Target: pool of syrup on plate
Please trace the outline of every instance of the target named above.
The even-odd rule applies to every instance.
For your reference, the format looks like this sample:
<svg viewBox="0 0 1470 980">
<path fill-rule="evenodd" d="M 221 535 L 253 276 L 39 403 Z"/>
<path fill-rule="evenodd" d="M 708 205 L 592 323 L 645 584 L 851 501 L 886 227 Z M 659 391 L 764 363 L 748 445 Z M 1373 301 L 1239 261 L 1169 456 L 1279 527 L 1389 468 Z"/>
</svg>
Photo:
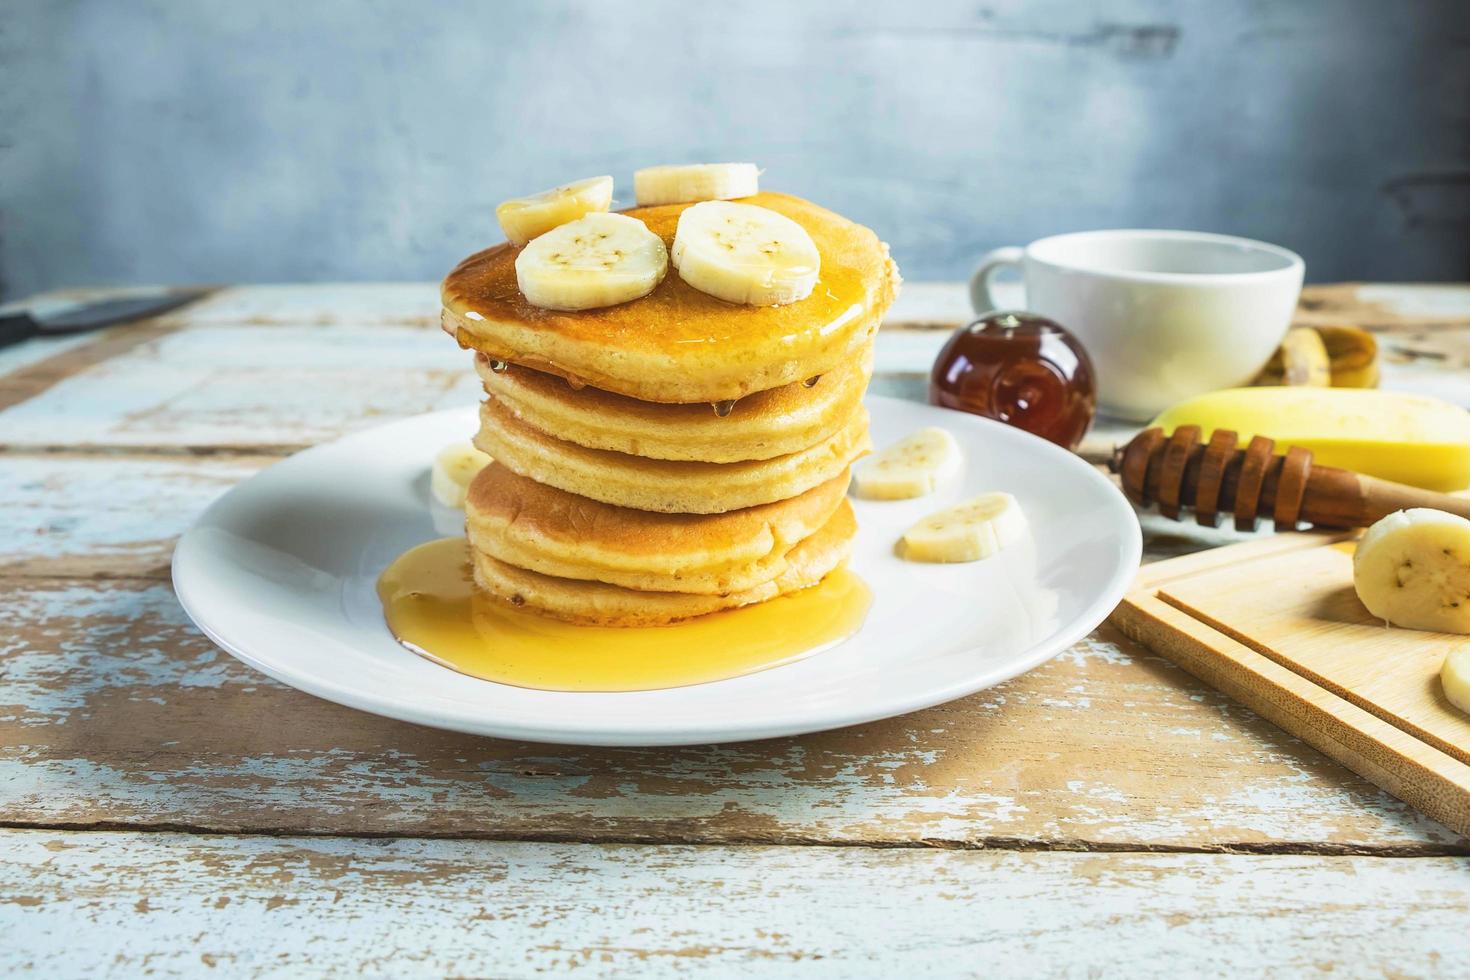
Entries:
<svg viewBox="0 0 1470 980">
<path fill-rule="evenodd" d="M 859 630 L 871 603 L 871 593 L 863 580 L 847 569 L 836 571 L 814 587 L 743 608 L 713 613 L 668 626 L 625 628 L 572 625 L 517 608 L 474 587 L 466 540 L 447 537 L 412 548 L 394 561 L 379 577 L 378 590 L 389 629 L 408 648 L 430 660 L 468 675 L 518 687 L 556 691 L 607 692 L 664 689 L 727 679 L 793 662 L 833 647 Z"/>
</svg>

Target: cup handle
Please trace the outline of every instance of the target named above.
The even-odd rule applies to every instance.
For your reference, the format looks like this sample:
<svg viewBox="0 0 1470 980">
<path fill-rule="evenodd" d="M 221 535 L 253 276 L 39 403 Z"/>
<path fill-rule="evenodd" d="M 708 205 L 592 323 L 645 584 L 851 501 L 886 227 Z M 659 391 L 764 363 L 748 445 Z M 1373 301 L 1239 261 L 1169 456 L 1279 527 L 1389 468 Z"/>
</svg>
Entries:
<svg viewBox="0 0 1470 980">
<path fill-rule="evenodd" d="M 1021 267 L 1025 252 L 1024 247 L 1008 246 L 993 250 L 982 257 L 969 282 L 969 288 L 971 303 L 975 313 L 982 315 L 996 310 L 1006 305 L 997 301 L 991 289 L 991 280 L 995 272 L 1005 266 Z"/>
</svg>

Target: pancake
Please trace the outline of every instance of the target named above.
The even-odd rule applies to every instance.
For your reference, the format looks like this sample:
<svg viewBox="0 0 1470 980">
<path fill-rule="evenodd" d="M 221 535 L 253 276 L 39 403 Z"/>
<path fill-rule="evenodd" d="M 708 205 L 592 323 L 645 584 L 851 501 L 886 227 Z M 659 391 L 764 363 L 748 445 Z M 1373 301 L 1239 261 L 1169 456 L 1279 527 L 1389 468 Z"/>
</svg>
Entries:
<svg viewBox="0 0 1470 980">
<path fill-rule="evenodd" d="M 492 462 L 472 482 L 466 504 L 466 529 L 472 547 L 504 562 L 551 576 L 604 582 L 633 589 L 718 595 L 753 588 L 780 575 L 787 568 L 786 553 L 825 524 L 844 500 L 849 477 L 846 472 L 798 496 L 764 505 L 715 515 L 662 514 L 613 506 L 534 482 Z"/>
<path fill-rule="evenodd" d="M 520 249 L 503 243 L 465 259 L 446 278 L 441 289 L 443 327 L 462 345 L 498 359 L 648 402 L 683 403 L 726 401 L 832 372 L 870 341 L 897 290 L 899 278 L 886 246 L 870 230 L 799 198 L 766 192 L 742 200 L 782 213 L 804 226 L 821 253 L 820 279 L 809 298 L 781 307 L 755 307 L 728 303 L 688 286 L 673 268 L 649 296 L 616 306 L 576 312 L 549 311 L 530 304 L 518 290 L 514 264 Z M 671 245 L 679 216 L 689 204 L 628 209 L 625 213 L 640 219 Z"/>
<path fill-rule="evenodd" d="M 869 345 L 830 373 L 817 377 L 809 388 L 805 381 L 756 393 L 739 400 L 725 417 L 718 416 L 707 403 L 675 405 L 645 402 L 590 387 L 575 389 L 560 378 L 513 365 L 501 373 L 491 370 L 487 356 L 478 354 L 475 365 L 487 390 L 521 420 L 543 432 L 578 445 L 656 459 L 725 462 L 771 458 L 799 451 L 831 436 L 850 417 L 864 393 L 872 368 L 872 349 Z"/>
<path fill-rule="evenodd" d="M 782 500 L 802 493 L 839 475 L 849 464 L 869 448 L 867 412 L 860 403 L 837 432 L 807 449 L 771 459 L 724 463 L 648 459 L 607 450 L 591 449 L 549 436 L 518 419 L 494 397 L 486 399 L 480 409 L 481 427 L 473 439 L 476 446 L 521 476 L 578 495 L 622 507 L 673 514 L 717 514 Z"/>
<path fill-rule="evenodd" d="M 750 589 L 722 595 L 638 591 L 608 584 L 558 578 L 515 567 L 472 548 L 475 581 L 481 589 L 521 607 L 558 619 L 581 624 L 625 627 L 665 625 L 675 621 L 759 602 L 815 585 L 847 560 L 856 528 L 851 505 L 844 499 L 835 513 L 820 530 L 795 546 L 786 557 L 788 567 L 776 578 Z"/>
</svg>

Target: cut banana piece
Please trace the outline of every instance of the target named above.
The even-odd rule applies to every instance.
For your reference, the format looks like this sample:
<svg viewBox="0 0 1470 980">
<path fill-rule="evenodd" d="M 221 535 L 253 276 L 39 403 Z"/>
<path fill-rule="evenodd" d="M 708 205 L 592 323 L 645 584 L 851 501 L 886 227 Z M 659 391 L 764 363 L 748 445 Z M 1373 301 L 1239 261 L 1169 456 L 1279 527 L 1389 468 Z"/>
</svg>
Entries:
<svg viewBox="0 0 1470 980">
<path fill-rule="evenodd" d="M 1354 557 L 1354 586 L 1361 601 L 1372 615 L 1399 627 L 1457 633 L 1470 633 L 1470 520 L 1438 510 L 1418 508 L 1392 513 L 1370 527 L 1359 542 Z"/>
<path fill-rule="evenodd" d="M 612 176 L 599 176 L 574 182 L 527 197 L 510 199 L 496 206 L 496 216 L 508 240 L 514 245 L 523 245 L 541 234 L 593 212 L 606 212 L 610 208 L 614 184 Z"/>
<path fill-rule="evenodd" d="M 729 199 L 752 196 L 758 192 L 759 170 L 753 163 L 721 163 L 717 164 L 671 165 L 640 169 L 633 174 L 636 205 L 645 206 Z"/>
<path fill-rule="evenodd" d="M 1441 682 L 1446 697 L 1453 705 L 1466 713 L 1470 713 L 1470 648 L 1461 648 L 1450 652 L 1446 657 L 1441 670 Z"/>
<path fill-rule="evenodd" d="M 983 559 L 1024 538 L 1028 532 L 1027 522 L 1015 498 L 1004 492 L 993 492 L 981 495 L 925 518 L 906 531 L 900 542 L 901 557 L 920 562 L 965 562 Z"/>
<path fill-rule="evenodd" d="M 668 252 L 662 240 L 640 220 L 622 214 L 594 212 L 557 227 L 532 240 L 514 260 L 519 289 L 529 302 L 544 309 L 574 311 L 615 305 L 645 296 L 657 286 L 667 272 Z"/>
<path fill-rule="evenodd" d="M 786 216 L 759 206 L 723 201 L 710 201 L 691 206 L 680 215 L 670 256 L 682 279 L 696 289 L 729 302 L 760 306 L 777 306 L 804 299 L 812 292 L 820 271 L 820 255 L 807 230 Z"/>
<path fill-rule="evenodd" d="M 477 448 L 469 440 L 449 444 L 438 453 L 432 466 L 430 483 L 432 495 L 441 503 L 450 508 L 463 508 L 470 483 L 481 470 L 492 461 L 492 457 Z"/>
<path fill-rule="evenodd" d="M 881 500 L 907 499 L 927 495 L 959 471 L 961 462 L 960 449 L 955 439 L 946 429 L 928 426 L 863 461 L 855 469 L 853 478 L 855 494 L 863 498 Z"/>
</svg>

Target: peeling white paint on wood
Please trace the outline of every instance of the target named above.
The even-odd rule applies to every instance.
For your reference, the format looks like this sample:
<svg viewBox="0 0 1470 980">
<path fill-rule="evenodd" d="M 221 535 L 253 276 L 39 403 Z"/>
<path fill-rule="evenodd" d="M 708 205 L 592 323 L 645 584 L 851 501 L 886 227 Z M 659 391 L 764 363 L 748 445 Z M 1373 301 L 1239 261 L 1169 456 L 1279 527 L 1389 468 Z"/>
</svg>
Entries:
<svg viewBox="0 0 1470 980">
<path fill-rule="evenodd" d="M 356 325 L 361 326 L 406 325 L 417 326 L 438 325 L 439 293 L 437 282 L 402 282 L 275 284 L 226 287 L 181 310 L 181 315 L 192 325 Z"/>
<path fill-rule="evenodd" d="M 214 966 L 232 975 L 523 976 L 539 973 L 579 976 L 975 976 L 1110 975 L 1173 977 L 1233 973 L 1246 959 L 1279 975 L 1454 976 L 1470 955 L 1470 859 L 1319 858 L 1245 855 L 1022 853 L 804 847 L 703 848 L 432 841 L 201 837 L 161 834 L 7 831 L 0 833 L 0 915 L 7 926 L 7 959 L 51 978 L 110 974 L 197 975 Z"/>
<path fill-rule="evenodd" d="M 1067 846 L 1130 845 L 1218 848 L 1298 845 L 1341 849 L 1432 850 L 1464 846 L 1458 838 L 1120 636 L 1106 631 L 1026 676 L 963 700 L 887 721 L 838 731 L 741 745 L 626 750 L 553 747 L 438 732 L 334 706 L 272 682 L 215 648 L 190 625 L 166 584 L 140 581 L 89 582 L 14 580 L 0 626 L 0 821 L 188 825 L 204 829 L 564 836 L 576 838 L 709 841 L 958 842 L 977 847 L 1015 841 Z"/>
<path fill-rule="evenodd" d="M 189 624 L 162 578 L 175 537 L 216 494 L 281 452 L 403 415 L 475 401 L 478 389 L 466 358 L 436 328 L 433 284 L 229 288 L 110 349 L 38 340 L 0 352 L 0 371 L 23 400 L 0 414 L 0 687 L 0 821 L 17 824 L 170 826 L 215 832 L 474 836 L 509 842 L 388 841 L 0 830 L 0 966 L 58 976 L 123 972 L 196 973 L 213 965 L 244 973 L 769 973 L 940 972 L 1219 973 L 1270 965 L 1282 972 L 1452 974 L 1465 963 L 1470 867 L 1467 843 L 1114 632 L 1101 630 L 1042 668 L 987 692 L 898 719 L 817 735 L 730 746 L 614 750 L 541 746 L 436 732 L 341 708 L 277 685 L 217 650 Z M 1388 382 L 1470 402 L 1470 329 L 1437 321 L 1447 301 L 1438 293 L 1399 304 L 1416 326 L 1399 332 L 1387 299 L 1364 320 L 1384 330 Z M 968 318 L 962 286 L 910 284 L 879 340 L 879 389 L 922 398 L 928 364 L 951 325 Z M 1181 553 L 1228 540 L 1228 533 L 1144 518 L 1149 555 Z M 1014 853 L 1013 847 L 1347 852 L 1353 857 Z M 1348 287 L 1324 287 L 1317 315 L 1352 322 Z M 583 840 L 582 844 L 513 844 L 523 838 Z"/>
<path fill-rule="evenodd" d="M 0 443 L 15 448 L 61 446 L 72 448 L 155 446 L 230 447 L 305 446 L 397 418 L 451 406 L 475 404 L 480 394 L 469 356 L 438 329 L 383 326 L 226 326 L 201 327 L 168 334 L 93 366 L 0 413 Z"/>
<path fill-rule="evenodd" d="M 0 466 L 0 574 L 166 577 L 174 541 L 207 505 L 232 486 L 275 460 L 271 457 L 142 458 L 12 454 Z"/>
<path fill-rule="evenodd" d="M 15 447 L 292 447 L 309 445 L 397 418 L 476 402 L 482 395 L 469 358 L 439 328 L 434 287 L 422 284 L 240 287 L 221 291 L 169 317 L 188 327 L 136 347 L 80 372 L 0 414 L 0 445 Z M 879 358 L 884 372 L 925 371 L 946 334 L 943 330 L 915 330 L 881 336 Z M 926 318 L 953 309 L 956 285 L 911 288 L 916 297 L 889 314 L 893 323 L 908 310 Z"/>
<path fill-rule="evenodd" d="M 0 377 L 61 353 L 89 343 L 95 339 L 95 335 L 88 332 L 50 337 L 36 338 L 21 343 L 0 347 Z"/>
</svg>

